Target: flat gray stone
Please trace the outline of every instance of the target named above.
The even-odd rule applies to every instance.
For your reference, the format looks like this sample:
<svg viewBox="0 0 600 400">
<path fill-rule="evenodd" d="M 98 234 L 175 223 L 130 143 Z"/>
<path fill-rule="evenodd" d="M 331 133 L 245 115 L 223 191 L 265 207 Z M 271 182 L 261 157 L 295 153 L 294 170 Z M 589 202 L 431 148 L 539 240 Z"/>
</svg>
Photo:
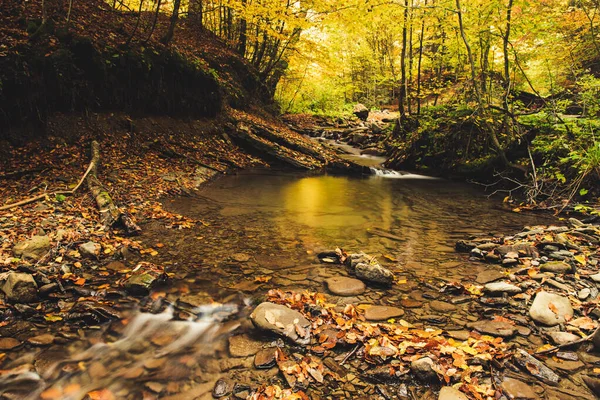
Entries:
<svg viewBox="0 0 600 400">
<path fill-rule="evenodd" d="M 467 327 L 492 336 L 507 337 L 513 336 L 517 330 L 515 326 L 506 322 L 489 320 L 483 320 L 481 321 L 473 322 L 467 324 Z"/>
<path fill-rule="evenodd" d="M 493 282 L 500 279 L 506 278 L 506 275 L 499 271 L 494 269 L 488 269 L 486 270 L 481 272 L 477 275 L 476 280 L 477 283 L 484 284 L 491 282 Z"/>
<path fill-rule="evenodd" d="M 99 256 L 102 249 L 101 245 L 97 243 L 89 241 L 80 245 L 78 248 L 80 253 L 83 257 L 92 258 L 96 258 Z"/>
<path fill-rule="evenodd" d="M 366 288 L 365 284 L 361 281 L 357 279 L 346 277 L 339 276 L 335 276 L 327 279 L 325 281 L 328 287 L 329 291 L 337 295 L 344 296 L 354 296 L 362 294 L 365 292 Z"/>
<path fill-rule="evenodd" d="M 465 394 L 454 388 L 450 386 L 444 386 L 440 391 L 438 398 L 438 400 L 468 400 L 468 398 Z"/>
<path fill-rule="evenodd" d="M 435 311 L 440 312 L 449 312 L 453 311 L 457 309 L 457 306 L 454 305 L 449 303 L 436 300 L 435 300 L 430 303 L 430 308 Z"/>
<path fill-rule="evenodd" d="M 547 332 L 550 337 L 553 343 L 557 345 L 563 345 L 574 342 L 575 341 L 580 339 L 580 337 L 571 333 L 567 332 Z"/>
<path fill-rule="evenodd" d="M 387 320 L 393 318 L 400 317 L 404 315 L 404 311 L 400 308 L 389 306 L 373 306 L 365 309 L 365 318 L 370 321 L 376 321 Z"/>
<path fill-rule="evenodd" d="M 530 317 L 535 321 L 544 325 L 553 326 L 560 324 L 573 317 L 573 310 L 570 302 L 568 298 L 559 295 L 543 291 L 538 292 L 529 310 Z"/>
<path fill-rule="evenodd" d="M 297 311 L 285 306 L 268 302 L 263 302 L 255 308 L 250 317 L 255 326 L 261 329 L 267 330 L 288 338 L 296 343 L 304 345 L 310 343 L 310 322 L 301 314 Z"/>
<path fill-rule="evenodd" d="M 511 378 L 505 378 L 502 383 L 501 386 L 503 393 L 508 399 L 513 400 L 536 400 L 540 398 L 533 390 L 529 385 L 521 381 Z"/>
<path fill-rule="evenodd" d="M 522 292 L 522 289 L 515 285 L 505 282 L 492 282 L 484 285 L 484 291 L 492 295 L 501 295 L 505 293 L 510 294 L 517 294 Z"/>
<path fill-rule="evenodd" d="M 14 255 L 23 259 L 28 259 L 36 261 L 42 258 L 51 248 L 50 240 L 48 236 L 34 236 L 27 240 L 18 243 L 14 246 L 13 251 Z"/>
</svg>

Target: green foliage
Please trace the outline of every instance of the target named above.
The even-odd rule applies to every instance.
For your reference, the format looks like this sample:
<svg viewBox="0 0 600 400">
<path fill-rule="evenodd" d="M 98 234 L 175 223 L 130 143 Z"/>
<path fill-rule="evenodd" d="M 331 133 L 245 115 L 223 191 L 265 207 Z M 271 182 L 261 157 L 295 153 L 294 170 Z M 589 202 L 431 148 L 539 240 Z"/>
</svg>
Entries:
<svg viewBox="0 0 600 400">
<path fill-rule="evenodd" d="M 592 117 L 596 117 L 600 116 L 600 78 L 597 78 L 590 74 L 584 74 L 578 81 L 578 98 L 584 109 L 584 115 Z"/>
<path fill-rule="evenodd" d="M 66 200 L 66 196 L 62 194 L 56 194 L 55 198 L 57 202 L 61 203 L 65 201 Z"/>
</svg>

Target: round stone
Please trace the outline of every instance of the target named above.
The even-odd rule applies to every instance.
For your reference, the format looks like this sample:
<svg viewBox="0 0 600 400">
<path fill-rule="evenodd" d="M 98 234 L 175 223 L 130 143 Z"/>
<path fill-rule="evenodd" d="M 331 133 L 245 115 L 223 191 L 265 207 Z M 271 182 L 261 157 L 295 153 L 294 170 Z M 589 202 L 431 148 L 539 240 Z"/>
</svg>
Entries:
<svg viewBox="0 0 600 400">
<path fill-rule="evenodd" d="M 385 320 L 397 317 L 404 315 L 404 311 L 400 308 L 388 306 L 373 306 L 366 309 L 365 314 L 365 318 L 370 321 L 378 321 Z"/>
<path fill-rule="evenodd" d="M 353 296 L 362 294 L 365 292 L 366 288 L 365 284 L 361 281 L 357 279 L 347 277 L 335 276 L 337 277 L 328 278 L 326 281 L 329 291 L 337 295 L 344 296 Z"/>
<path fill-rule="evenodd" d="M 21 345 L 21 343 L 19 340 L 12 338 L 0 338 L 0 350 L 10 350 L 17 347 Z"/>
</svg>

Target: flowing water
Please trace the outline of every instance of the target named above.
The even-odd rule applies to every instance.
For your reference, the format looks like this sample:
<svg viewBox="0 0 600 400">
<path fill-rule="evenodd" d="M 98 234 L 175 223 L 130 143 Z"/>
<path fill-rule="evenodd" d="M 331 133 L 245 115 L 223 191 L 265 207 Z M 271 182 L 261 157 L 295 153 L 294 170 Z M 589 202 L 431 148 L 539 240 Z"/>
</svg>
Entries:
<svg viewBox="0 0 600 400">
<path fill-rule="evenodd" d="M 430 289 L 442 281 L 471 281 L 485 266 L 468 262 L 465 255 L 454 252 L 454 242 L 472 235 L 483 236 L 518 231 L 524 226 L 551 222 L 551 217 L 511 212 L 496 199 L 488 199 L 480 188 L 448 181 L 378 169 L 371 177 L 328 176 L 268 171 L 253 171 L 222 177 L 200 189 L 199 196 L 165 199 L 165 208 L 202 221 L 195 229 L 167 229 L 158 222 L 147 225 L 142 240 L 147 247 L 159 242 L 165 246 L 153 261 L 164 264 L 172 275 L 171 284 L 156 290 L 142 312 L 129 311 L 124 319 L 96 331 L 81 331 L 78 340 L 12 361 L 11 367 L 28 360 L 36 366 L 19 374 L 0 376 L 0 385 L 5 390 L 24 386 L 30 394 L 51 393 L 46 398 L 83 398 L 83 393 L 108 389 L 119 398 L 165 398 L 173 399 L 208 398 L 217 378 L 228 377 L 236 381 L 241 392 L 258 384 L 280 380 L 276 369 L 258 371 L 253 367 L 251 354 L 229 346 L 225 338 L 233 334 L 245 334 L 241 347 L 280 345 L 276 338 L 256 331 L 248 321 L 249 302 L 258 299 L 270 289 L 327 291 L 323 282 L 328 277 L 348 274 L 343 266 L 318 263 L 315 253 L 338 246 L 349 252 L 366 252 L 397 274 L 399 283 L 390 289 L 370 285 L 363 295 L 347 298 L 330 295 L 330 301 L 341 303 L 399 305 L 403 300 L 410 299 L 423 302 L 422 308 L 406 309 L 405 320 L 417 324 L 432 320 L 428 302 L 440 294 Z M 459 306 L 454 315 L 439 317 L 444 328 L 463 326 L 468 317 L 468 305 Z"/>
</svg>

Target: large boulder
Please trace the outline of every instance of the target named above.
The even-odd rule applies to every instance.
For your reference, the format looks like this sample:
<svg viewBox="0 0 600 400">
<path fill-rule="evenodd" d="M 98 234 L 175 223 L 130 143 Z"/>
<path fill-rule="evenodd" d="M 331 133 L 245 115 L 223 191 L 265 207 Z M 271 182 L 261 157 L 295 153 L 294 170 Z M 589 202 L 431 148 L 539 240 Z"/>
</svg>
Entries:
<svg viewBox="0 0 600 400">
<path fill-rule="evenodd" d="M 554 326 L 565 322 L 573 317 L 573 309 L 569 299 L 563 296 L 542 291 L 536 294 L 536 296 L 529 310 L 530 317 L 537 322 L 549 326 Z"/>
<path fill-rule="evenodd" d="M 12 302 L 19 303 L 33 302 L 33 301 L 37 300 L 37 285 L 31 274 L 21 273 L 11 271 L 0 275 L 0 289 L 5 295 L 8 300 Z"/>
<path fill-rule="evenodd" d="M 263 302 L 254 309 L 250 316 L 250 318 L 256 327 L 262 329 L 273 332 L 277 334 L 288 338 L 294 342 L 299 344 L 306 345 L 310 343 L 310 323 L 301 313 L 283 305 L 267 302 Z"/>
<path fill-rule="evenodd" d="M 383 267 L 377 263 L 360 263 L 356 265 L 355 274 L 359 279 L 382 284 L 387 285 L 391 285 L 394 280 L 394 274 L 389 270 Z"/>
<path fill-rule="evenodd" d="M 363 121 L 366 121 L 368 117 L 369 113 L 369 109 L 365 106 L 359 103 L 354 106 L 353 110 L 353 114 L 358 118 Z"/>
<path fill-rule="evenodd" d="M 23 259 L 27 259 L 37 261 L 43 257 L 51 248 L 50 240 L 48 236 L 34 236 L 27 240 L 18 243 L 14 246 L 13 251 L 14 255 Z"/>
</svg>

